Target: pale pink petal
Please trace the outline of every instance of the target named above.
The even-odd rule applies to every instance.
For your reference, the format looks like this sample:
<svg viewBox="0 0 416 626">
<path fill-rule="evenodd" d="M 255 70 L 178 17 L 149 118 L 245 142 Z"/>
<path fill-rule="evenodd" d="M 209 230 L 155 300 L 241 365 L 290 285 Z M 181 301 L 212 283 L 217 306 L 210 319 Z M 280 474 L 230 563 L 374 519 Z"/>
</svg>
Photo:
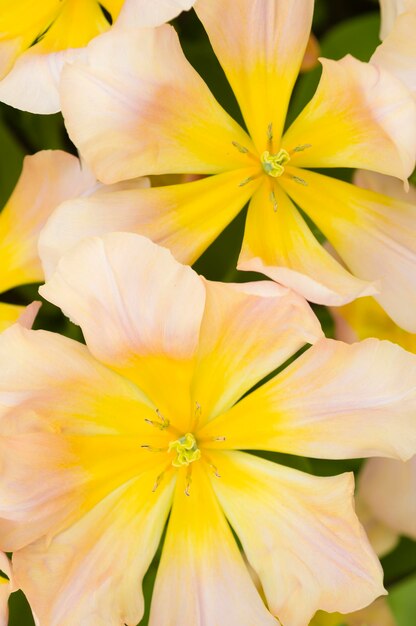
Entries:
<svg viewBox="0 0 416 626">
<path fill-rule="evenodd" d="M 416 186 L 411 184 L 407 190 L 404 187 L 401 181 L 392 177 L 365 170 L 357 170 L 354 174 L 353 183 L 359 187 L 394 198 L 400 201 L 409 203 L 416 206 Z"/>
<path fill-rule="evenodd" d="M 81 326 L 88 346 L 95 357 L 131 378 L 157 405 L 167 419 L 176 419 L 180 423 L 187 422 L 190 410 L 189 393 L 194 358 L 198 344 L 199 330 L 205 302 L 205 288 L 203 282 L 191 268 L 180 265 L 167 250 L 138 235 L 123 233 L 117 233 L 98 238 L 86 239 L 60 260 L 56 274 L 40 289 L 43 296 L 60 307 L 73 321 Z"/>
<path fill-rule="evenodd" d="M 299 455 L 333 459 L 372 456 L 383 456 L 407 460 L 416 453 L 416 356 L 389 342 L 370 339 L 350 345 L 328 339 L 321 339 L 293 363 L 271 380 L 244 398 L 229 411 L 211 421 L 198 435 L 211 448 L 271 450 Z M 217 440 L 222 436 L 226 441 Z"/>
<path fill-rule="evenodd" d="M 323 335 L 320 324 L 305 300 L 293 292 L 270 281 L 236 284 L 224 284 L 206 281 L 206 303 L 201 328 L 199 349 L 192 390 L 194 400 L 200 407 L 200 425 L 231 407 L 239 398 L 260 380 L 283 363 L 307 343 L 313 343 Z"/>
<path fill-rule="evenodd" d="M 194 466 L 192 477 L 191 493 L 189 497 L 184 493 L 186 472 L 185 467 L 179 475 L 172 508 L 153 595 L 149 626 L 216 626 L 224 623 L 228 626 L 278 626 L 278 622 L 269 613 L 255 587 L 233 536 L 210 485 L 203 467 L 199 463 Z"/>
<path fill-rule="evenodd" d="M 26 328 L 31 329 L 33 325 L 39 311 L 43 303 L 36 301 L 26 307 L 21 314 L 18 319 L 18 323 Z"/>
<path fill-rule="evenodd" d="M 384 594 L 382 569 L 355 514 L 353 506 L 354 480 L 352 474 L 322 478 L 315 477 L 247 454 L 235 453 L 216 453 L 211 458 L 222 478 L 212 478 L 213 488 L 230 523 L 240 540 L 248 560 L 260 579 L 270 610 L 286 626 L 305 626 L 318 609 L 347 613 L 364 607 L 378 596 Z"/>
<path fill-rule="evenodd" d="M 100 180 L 109 183 L 150 174 L 180 173 L 201 174 L 217 173 L 235 168 L 243 168 L 255 162 L 249 152 L 243 153 L 235 145 L 242 146 L 248 150 L 252 147 L 250 138 L 218 104 L 203 81 L 185 58 L 174 29 L 166 25 L 155 29 L 115 29 L 93 40 L 88 47 L 88 56 L 84 61 L 66 65 L 63 72 L 61 92 L 63 113 L 69 134 Z"/>
<path fill-rule="evenodd" d="M 357 515 L 376 554 L 381 558 L 393 550 L 397 545 L 399 541 L 399 534 L 377 519 L 358 491 L 355 500 L 355 507 Z"/>
<path fill-rule="evenodd" d="M 75 157 L 62 151 L 42 151 L 25 158 L 21 175 L 13 192 L 0 215 L 0 259 L 2 270 L 0 277 L 0 290 L 4 291 L 18 285 L 42 281 L 43 273 L 37 250 L 37 243 L 40 231 L 53 210 L 63 201 L 83 194 L 96 185 L 95 178 L 89 170 L 81 167 L 79 160 Z"/>
<path fill-rule="evenodd" d="M 414 457 L 405 463 L 392 459 L 372 459 L 367 462 L 360 475 L 359 482 L 359 496 L 369 508 L 375 518 L 397 533 L 408 536 L 416 541 L 416 457 Z"/>
<path fill-rule="evenodd" d="M 248 129 L 260 154 L 265 150 L 278 151 L 290 97 L 301 66 L 310 33 L 314 4 L 313 0 L 234 0 L 230 1 L 218 0 L 198 0 L 195 9 L 208 33 L 211 43 L 232 87 L 238 101 Z M 274 135 L 270 144 L 269 135 Z"/>
<path fill-rule="evenodd" d="M 159 470 L 156 464 L 153 469 L 112 493 L 71 527 L 54 538 L 49 544 L 42 539 L 20 551 L 14 553 L 13 560 L 16 581 L 24 592 L 41 625 L 72 626 L 79 624 L 87 624 L 93 626 L 105 626 L 109 624 L 134 626 L 142 619 L 144 604 L 141 583 L 158 546 L 171 504 L 173 481 L 166 481 L 160 485 L 156 493 L 152 493 L 152 487 Z"/>
<path fill-rule="evenodd" d="M 186 11 L 192 8 L 196 0 L 125 0 L 124 4 L 115 25 L 118 27 L 155 27 L 167 22 L 178 16 L 182 11 Z"/>
</svg>

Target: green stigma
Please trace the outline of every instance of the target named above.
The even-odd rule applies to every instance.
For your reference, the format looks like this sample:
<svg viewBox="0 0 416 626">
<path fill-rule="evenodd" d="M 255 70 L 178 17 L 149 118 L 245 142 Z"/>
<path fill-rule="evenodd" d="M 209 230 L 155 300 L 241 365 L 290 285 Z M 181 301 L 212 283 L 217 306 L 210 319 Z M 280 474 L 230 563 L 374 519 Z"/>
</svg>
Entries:
<svg viewBox="0 0 416 626">
<path fill-rule="evenodd" d="M 280 177 L 284 172 L 284 165 L 290 161 L 290 155 L 286 150 L 282 149 L 276 154 L 272 156 L 269 151 L 264 151 L 261 157 L 261 162 L 264 170 L 269 176 L 276 177 Z"/>
<path fill-rule="evenodd" d="M 169 443 L 168 452 L 176 451 L 176 456 L 172 463 L 173 467 L 178 467 L 187 466 L 191 463 L 200 459 L 201 457 L 201 453 L 197 446 L 196 440 L 193 434 L 187 432 L 183 437 Z"/>
</svg>

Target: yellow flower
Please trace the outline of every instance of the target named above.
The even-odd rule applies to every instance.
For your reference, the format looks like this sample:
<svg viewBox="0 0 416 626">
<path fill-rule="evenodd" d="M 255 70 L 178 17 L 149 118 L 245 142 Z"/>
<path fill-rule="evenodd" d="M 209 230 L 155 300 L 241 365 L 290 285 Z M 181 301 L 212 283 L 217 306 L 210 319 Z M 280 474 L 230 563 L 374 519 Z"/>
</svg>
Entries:
<svg viewBox="0 0 416 626">
<path fill-rule="evenodd" d="M 376 293 L 379 302 L 402 327 L 416 331 L 416 248 L 414 207 L 318 173 L 310 168 L 360 167 L 405 179 L 413 171 L 416 148 L 416 105 L 404 84 L 388 72 L 348 56 L 339 61 L 322 59 L 323 73 L 316 94 L 291 126 L 284 132 L 287 108 L 309 38 L 314 0 L 200 0 L 194 5 L 236 96 L 248 131 L 243 130 L 218 104 L 203 81 L 186 60 L 174 30 L 165 25 L 153 30 L 112 31 L 90 44 L 86 58 L 64 68 L 61 91 L 63 112 L 70 135 L 101 181 L 108 183 L 146 174 L 200 174 L 211 175 L 199 181 L 107 197 L 102 205 L 82 201 L 58 215 L 50 234 L 50 245 L 61 248 L 58 230 L 65 230 L 75 215 L 78 240 L 95 225 L 96 233 L 132 230 L 170 248 L 178 260 L 192 264 L 249 201 L 243 245 L 238 264 L 239 269 L 259 271 L 297 291 L 311 301 L 338 306 L 363 295 Z M 337 251 L 345 266 L 322 247 L 311 231 L 308 219 L 313 221 Z"/>
<path fill-rule="evenodd" d="M 0 100 L 15 107 L 37 113 L 53 113 L 60 110 L 58 88 L 60 75 L 64 62 L 71 61 L 81 56 L 84 48 L 92 39 L 110 28 L 110 24 L 120 16 L 120 28 L 123 24 L 147 26 L 159 25 L 173 18 L 182 10 L 191 8 L 194 0 L 43 0 L 36 2 L 32 0 L 0 0 Z"/>
<path fill-rule="evenodd" d="M 78 159 L 61 151 L 44 151 L 25 158 L 21 175 L 11 196 L 0 214 L 0 293 L 5 292 L 15 287 L 43 281 L 43 272 L 37 249 L 39 233 L 52 211 L 63 201 L 80 195 L 96 185 L 95 177 L 87 169 L 81 170 Z M 30 326 L 38 308 L 36 304 L 25 311 L 24 307 L 0 302 L 0 332 L 20 318 L 22 322 Z"/>
<path fill-rule="evenodd" d="M 286 626 L 306 626 L 316 610 L 353 612 L 383 594 L 382 570 L 353 511 L 353 476 L 315 477 L 246 452 L 253 449 L 330 458 L 373 455 L 406 459 L 415 452 L 416 357 L 389 343 L 370 340 L 352 346 L 323 338 L 318 322 L 303 298 L 270 281 L 235 285 L 209 282 L 175 261 L 169 251 L 136 234 L 118 233 L 85 240 L 61 259 L 56 272 L 40 291 L 82 327 L 87 346 L 46 331 L 31 331 L 16 325 L 0 334 L 0 361 L 8 364 L 0 370 L 0 455 L 3 461 L 0 485 L 0 548 L 12 552 L 16 584 L 23 589 L 41 625 L 115 624 L 135 626 L 144 614 L 140 584 L 168 524 L 151 606 L 150 626 L 219 626 L 226 616 L 227 626 L 277 626 L 276 617 Z M 307 343 L 314 345 L 264 385 L 258 385 Z M 230 526 L 238 537 L 245 554 L 263 589 L 258 593 Z"/>
</svg>

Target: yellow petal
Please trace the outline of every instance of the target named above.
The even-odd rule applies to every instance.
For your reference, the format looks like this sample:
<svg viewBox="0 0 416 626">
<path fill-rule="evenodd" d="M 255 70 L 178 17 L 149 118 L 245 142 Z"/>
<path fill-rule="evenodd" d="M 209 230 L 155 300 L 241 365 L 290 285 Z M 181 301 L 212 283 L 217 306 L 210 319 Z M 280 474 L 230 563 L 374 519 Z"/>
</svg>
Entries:
<svg viewBox="0 0 416 626">
<path fill-rule="evenodd" d="M 112 493 L 75 524 L 54 538 L 48 546 L 41 540 L 14 554 L 13 559 L 16 578 L 40 623 L 67 626 L 75 624 L 92 624 L 96 626 L 125 623 L 131 625 L 138 623 L 143 616 L 144 604 L 141 583 L 159 543 L 170 507 L 172 495 L 172 481 L 163 482 L 155 493 L 151 493 L 157 467 Z"/>
<path fill-rule="evenodd" d="M 0 291 L 5 291 L 13 287 L 29 283 L 42 281 L 43 273 L 37 250 L 37 244 L 39 233 L 50 214 L 62 201 L 81 194 L 95 184 L 95 179 L 88 170 L 81 170 L 79 160 L 73 156 L 60 151 L 43 151 L 25 158 L 21 175 L 13 192 L 0 215 Z"/>
<path fill-rule="evenodd" d="M 321 81 L 313 98 L 286 133 L 283 139 L 283 146 L 292 156 L 291 164 L 297 167 L 344 167 L 368 169 L 405 179 L 413 172 L 415 162 L 416 128 L 416 104 L 408 90 L 399 79 L 382 69 L 347 56 L 339 61 L 322 59 L 323 71 Z M 292 153 L 297 147 L 310 145 L 304 150 Z"/>
<path fill-rule="evenodd" d="M 398 534 L 408 536 L 414 540 L 416 539 L 416 457 L 405 463 L 392 459 L 370 459 L 366 464 L 360 474 L 359 483 L 359 495 L 361 499 L 369 508 L 375 519 L 379 521 Z"/>
<path fill-rule="evenodd" d="M 15 323 L 23 312 L 25 307 L 4 303 L 0 303 L 0 332 L 1 332 L 11 325 Z"/>
<path fill-rule="evenodd" d="M 416 206 L 389 197 L 359 188 L 353 185 L 308 171 L 287 168 L 288 175 L 280 179 L 285 190 L 300 207 L 305 211 L 327 238 L 350 270 L 362 280 L 377 282 L 379 293 L 374 297 L 395 322 L 409 332 L 416 332 L 416 239 L 413 234 L 416 215 Z M 291 178 L 292 175 L 301 176 L 307 185 L 301 185 Z"/>
<path fill-rule="evenodd" d="M 253 151 L 250 138 L 218 104 L 203 81 L 185 58 L 174 30 L 169 26 L 162 26 L 156 29 L 114 29 L 107 34 L 94 40 L 89 46 L 87 59 L 65 66 L 62 79 L 62 108 L 69 133 L 87 161 L 93 168 L 99 179 L 107 183 L 149 174 L 198 173 L 207 174 L 247 167 L 252 159 L 249 153 L 241 151 L 237 146 Z"/>
<path fill-rule="evenodd" d="M 188 626 L 200 624 L 211 626 L 223 624 L 225 615 L 227 626 L 279 626 L 277 622 L 266 609 L 254 585 L 229 527 L 217 501 L 201 463 L 195 463 L 193 467 L 190 496 L 185 495 L 186 468 L 179 473 L 172 509 L 153 595 L 149 626 Z"/>
<path fill-rule="evenodd" d="M 170 249 L 179 262 L 192 264 L 233 219 L 247 202 L 258 184 L 258 179 L 239 186 L 244 181 L 254 173 L 250 168 L 220 174 L 190 183 L 146 189 L 133 189 L 95 194 L 66 203 L 54 212 L 42 232 L 39 242 L 39 253 L 45 269 L 46 276 L 50 276 L 60 257 L 85 237 L 114 232 L 134 232 L 148 237 L 157 243 Z"/>
<path fill-rule="evenodd" d="M 199 349 L 192 390 L 194 400 L 201 408 L 200 425 L 229 408 L 246 392 L 260 380 L 283 363 L 306 343 L 312 343 L 323 335 L 319 322 L 303 298 L 288 290 L 270 282 L 247 283 L 235 285 L 216 283 L 206 281 L 206 304 L 201 327 Z"/>
<path fill-rule="evenodd" d="M 316 477 L 240 452 L 216 454 L 211 456 L 222 478 L 212 480 L 213 488 L 230 523 L 240 540 L 248 560 L 260 579 L 270 610 L 286 626 L 305 626 L 319 608 L 331 611 L 351 612 L 367 605 L 378 596 L 385 593 L 382 583 L 383 571 L 353 510 L 354 480 L 352 474 L 324 478 Z"/>
<path fill-rule="evenodd" d="M 376 292 L 374 286 L 353 276 L 341 265 L 332 256 L 316 239 L 298 211 L 280 186 L 271 186 L 269 181 L 265 181 L 260 190 L 256 192 L 250 204 L 247 218 L 243 244 L 237 267 L 242 270 L 262 272 L 274 280 L 295 290 L 310 301 L 328 304 L 339 305 L 363 295 Z"/>
<path fill-rule="evenodd" d="M 42 295 L 61 308 L 73 321 L 81 326 L 88 346 L 94 356 L 136 382 L 168 420 L 185 429 L 193 412 L 190 400 L 190 385 L 205 300 L 205 290 L 203 282 L 193 270 L 176 262 L 168 251 L 137 235 L 119 233 L 85 240 L 61 259 L 56 273 L 41 289 Z"/>
<path fill-rule="evenodd" d="M 208 33 L 215 52 L 223 67 L 239 103 L 249 131 L 260 153 L 268 148 L 268 130 L 269 124 L 276 143 L 272 144 L 271 152 L 278 150 L 290 98 L 302 61 L 310 32 L 314 4 L 312 0 L 284 0 L 279 2 L 266 0 L 234 0 L 228 3 L 221 0 L 198 0 L 195 9 Z"/>
<path fill-rule="evenodd" d="M 88 486 L 95 485 L 94 493 L 102 492 L 106 493 L 153 463 L 153 456 L 140 446 L 153 443 L 153 436 L 163 437 L 144 420 L 155 418 L 155 412 L 146 405 L 144 397 L 136 387 L 93 359 L 85 346 L 56 334 L 43 331 L 30 331 L 17 324 L 0 335 L 0 360 L 8 365 L 0 371 L 1 447 L 2 468 L 0 484 L 0 534 L 2 547 L 6 550 L 16 549 L 41 536 L 53 533 L 75 515 L 80 516 L 83 507 L 89 508 L 95 499 Z M 117 469 L 107 462 L 110 455 L 117 459 Z"/>
<path fill-rule="evenodd" d="M 212 448 L 270 450 L 312 457 L 337 459 L 370 456 L 383 456 L 407 460 L 416 453 L 416 436 L 414 420 L 416 408 L 416 356 L 391 343 L 372 339 L 351 345 L 327 339 L 321 339 L 281 373 L 243 399 L 230 410 L 210 422 L 199 434 L 199 439 Z M 215 439 L 220 436 L 226 439 L 222 442 Z"/>
<path fill-rule="evenodd" d="M 383 42 L 376 50 L 371 59 L 371 63 L 383 68 L 397 77 L 408 87 L 414 98 L 416 98 L 416 78 L 414 69 L 416 62 L 416 44 L 414 36 L 416 29 L 416 2 L 413 0 L 413 3 L 408 2 L 408 8 L 404 9 L 403 13 L 399 15 L 392 25 L 391 32 L 389 32 Z"/>
</svg>

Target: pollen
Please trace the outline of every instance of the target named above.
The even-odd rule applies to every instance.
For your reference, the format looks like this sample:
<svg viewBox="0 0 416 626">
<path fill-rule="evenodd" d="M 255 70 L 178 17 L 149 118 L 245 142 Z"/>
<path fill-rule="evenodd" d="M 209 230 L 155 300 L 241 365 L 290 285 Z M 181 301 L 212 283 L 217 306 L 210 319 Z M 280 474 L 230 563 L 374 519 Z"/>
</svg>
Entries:
<svg viewBox="0 0 416 626">
<path fill-rule="evenodd" d="M 170 442 L 168 448 L 168 452 L 174 452 L 177 454 L 171 464 L 175 467 L 189 466 L 193 462 L 199 460 L 201 457 L 201 453 L 197 446 L 196 439 L 192 433 L 188 433 L 177 440 Z"/>
<path fill-rule="evenodd" d="M 276 154 L 272 154 L 268 151 L 263 152 L 261 159 L 262 166 L 265 173 L 272 177 L 276 178 L 281 176 L 284 172 L 284 167 L 290 160 L 290 155 L 286 150 L 282 149 Z"/>
</svg>

